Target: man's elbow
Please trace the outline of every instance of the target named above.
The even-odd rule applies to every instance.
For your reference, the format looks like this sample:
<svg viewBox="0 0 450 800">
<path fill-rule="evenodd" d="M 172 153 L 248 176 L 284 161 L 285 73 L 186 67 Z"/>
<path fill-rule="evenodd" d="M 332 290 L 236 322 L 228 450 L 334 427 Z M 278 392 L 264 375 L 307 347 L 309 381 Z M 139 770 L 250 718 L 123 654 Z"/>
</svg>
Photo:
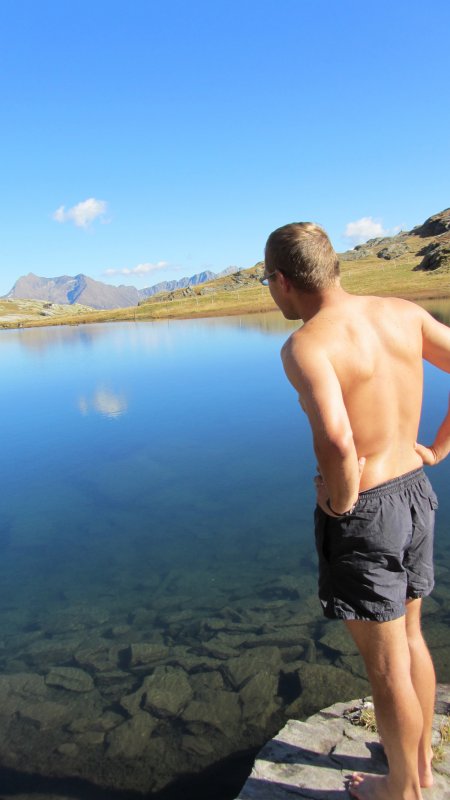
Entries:
<svg viewBox="0 0 450 800">
<path fill-rule="evenodd" d="M 320 441 L 316 441 L 315 446 L 316 454 L 320 460 L 320 456 L 326 458 L 332 455 L 339 458 L 343 461 L 355 454 L 355 446 L 352 431 L 347 432 L 337 432 L 334 434 L 329 434 L 326 439 L 321 439 Z"/>
</svg>

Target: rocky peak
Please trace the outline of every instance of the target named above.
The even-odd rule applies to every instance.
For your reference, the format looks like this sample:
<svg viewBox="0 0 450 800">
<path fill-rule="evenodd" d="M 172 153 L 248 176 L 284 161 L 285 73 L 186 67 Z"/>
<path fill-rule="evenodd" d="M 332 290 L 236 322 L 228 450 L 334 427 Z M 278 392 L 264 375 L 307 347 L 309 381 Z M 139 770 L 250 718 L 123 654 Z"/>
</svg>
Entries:
<svg viewBox="0 0 450 800">
<path fill-rule="evenodd" d="M 414 228 L 411 232 L 413 234 L 425 238 L 425 237 L 438 236 L 449 231 L 450 231 L 450 208 L 448 208 L 430 217 L 421 225 Z"/>
</svg>

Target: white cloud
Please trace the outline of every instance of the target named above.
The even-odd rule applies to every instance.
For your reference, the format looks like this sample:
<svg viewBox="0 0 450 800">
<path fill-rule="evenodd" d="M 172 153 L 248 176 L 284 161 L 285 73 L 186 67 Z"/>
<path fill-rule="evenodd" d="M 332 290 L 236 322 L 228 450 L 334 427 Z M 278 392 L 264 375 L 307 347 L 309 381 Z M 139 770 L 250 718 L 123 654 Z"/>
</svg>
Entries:
<svg viewBox="0 0 450 800">
<path fill-rule="evenodd" d="M 163 261 L 155 263 L 142 263 L 133 268 L 113 269 L 106 269 L 103 274 L 108 275 L 140 275 L 163 270 L 169 266 L 169 262 Z"/>
<path fill-rule="evenodd" d="M 349 222 L 346 226 L 344 234 L 345 238 L 349 239 L 354 245 L 363 243 L 369 239 L 386 235 L 381 222 L 375 220 L 371 217 L 365 217 L 353 222 Z"/>
<path fill-rule="evenodd" d="M 373 217 L 362 217 L 354 222 L 348 222 L 345 228 L 344 234 L 345 238 L 349 240 L 353 247 L 358 244 L 362 244 L 369 239 L 374 239 L 383 236 L 394 236 L 402 230 L 401 225 L 397 225 L 393 228 L 384 228 L 381 220 L 374 219 Z"/>
<path fill-rule="evenodd" d="M 343 235 L 353 246 L 364 243 L 369 239 L 381 237 L 392 236 L 398 233 L 402 230 L 402 226 L 395 226 L 390 229 L 384 229 L 381 220 L 377 220 L 372 217 L 362 217 L 361 219 L 347 224 Z"/>
<path fill-rule="evenodd" d="M 89 198 L 66 210 L 64 206 L 60 206 L 53 214 L 53 219 L 60 223 L 71 221 L 78 227 L 88 228 L 95 219 L 102 217 L 106 214 L 107 208 L 107 203 L 102 200 L 98 200 L 94 198 Z"/>
</svg>

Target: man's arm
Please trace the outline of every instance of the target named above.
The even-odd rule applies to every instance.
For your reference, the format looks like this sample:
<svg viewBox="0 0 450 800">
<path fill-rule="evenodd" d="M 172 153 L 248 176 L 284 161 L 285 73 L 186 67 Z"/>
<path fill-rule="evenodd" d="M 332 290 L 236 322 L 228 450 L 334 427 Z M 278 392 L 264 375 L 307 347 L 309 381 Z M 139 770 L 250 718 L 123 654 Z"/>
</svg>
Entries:
<svg viewBox="0 0 450 800">
<path fill-rule="evenodd" d="M 434 319 L 428 312 L 422 310 L 423 357 L 428 361 L 445 372 L 450 373 L 450 328 Z M 422 457 L 424 464 L 432 466 L 443 460 L 450 452 L 450 396 L 447 413 L 437 433 L 432 445 L 428 446 L 416 444 L 416 451 Z"/>
<path fill-rule="evenodd" d="M 433 466 L 443 460 L 450 453 L 450 394 L 449 396 L 449 403 L 447 413 L 437 433 L 432 445 L 426 446 L 416 443 L 415 447 L 416 451 L 421 457 L 425 465 Z"/>
<path fill-rule="evenodd" d="M 294 344 L 291 337 L 282 349 L 282 358 L 286 375 L 298 393 L 301 404 L 307 415 L 312 429 L 314 448 L 318 462 L 320 474 L 326 491 L 318 491 L 318 502 L 326 513 L 331 513 L 326 503 L 327 495 L 332 510 L 338 514 L 348 511 L 355 503 L 359 494 L 360 469 L 351 427 L 343 399 L 341 388 L 333 366 L 324 352 L 304 341 L 300 345 Z"/>
<path fill-rule="evenodd" d="M 450 373 L 450 327 L 439 322 L 423 309 L 420 308 L 422 319 L 423 358 L 447 373 Z"/>
</svg>

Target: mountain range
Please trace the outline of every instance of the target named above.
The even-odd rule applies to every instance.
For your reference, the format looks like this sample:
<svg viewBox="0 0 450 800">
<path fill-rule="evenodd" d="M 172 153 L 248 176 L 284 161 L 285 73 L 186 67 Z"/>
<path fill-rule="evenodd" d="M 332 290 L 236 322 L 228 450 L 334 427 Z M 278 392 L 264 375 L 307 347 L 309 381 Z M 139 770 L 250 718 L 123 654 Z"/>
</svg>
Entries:
<svg viewBox="0 0 450 800">
<path fill-rule="evenodd" d="M 155 299 L 159 302 L 170 301 L 194 295 L 192 288 L 202 283 L 207 285 L 196 292 L 197 302 L 199 297 L 223 290 L 242 290 L 246 286 L 257 285 L 263 267 L 262 262 L 249 269 L 240 271 L 235 267 L 230 267 L 219 273 L 204 271 L 177 281 L 165 281 L 140 290 L 132 286 L 114 286 L 97 281 L 81 273 L 73 277 L 65 275 L 53 278 L 44 278 L 31 273 L 18 279 L 4 300 L 32 300 L 57 304 L 81 304 L 97 310 L 132 308 L 139 304 L 152 302 L 153 295 L 161 295 Z M 366 264 L 371 276 L 370 281 L 376 280 L 373 290 L 378 291 L 378 265 L 391 263 L 395 269 L 389 273 L 394 281 L 390 291 L 405 294 L 406 282 L 412 285 L 414 275 L 419 271 L 434 275 L 440 280 L 440 274 L 450 272 L 450 207 L 430 217 L 410 231 L 402 231 L 395 235 L 376 238 L 338 255 L 342 262 L 355 262 L 350 271 L 353 275 Z M 421 284 L 416 286 L 416 293 L 419 297 L 425 291 L 430 291 L 432 278 L 427 289 Z M 402 265 L 413 271 L 401 277 Z M 355 287 L 356 292 L 362 288 L 359 282 Z M 387 282 L 388 276 L 386 272 L 384 277 Z"/>
<path fill-rule="evenodd" d="M 31 273 L 18 279 L 4 299 L 23 299 L 38 300 L 54 303 L 71 305 L 77 303 L 96 309 L 105 309 L 124 308 L 138 305 L 138 303 L 162 291 L 171 291 L 197 285 L 219 277 L 237 272 L 237 267 L 230 267 L 218 274 L 207 270 L 189 277 L 184 277 L 179 280 L 165 281 L 139 290 L 132 286 L 121 285 L 115 286 L 95 280 L 83 274 L 79 274 L 73 277 L 65 275 L 52 278 L 41 277 Z"/>
</svg>

